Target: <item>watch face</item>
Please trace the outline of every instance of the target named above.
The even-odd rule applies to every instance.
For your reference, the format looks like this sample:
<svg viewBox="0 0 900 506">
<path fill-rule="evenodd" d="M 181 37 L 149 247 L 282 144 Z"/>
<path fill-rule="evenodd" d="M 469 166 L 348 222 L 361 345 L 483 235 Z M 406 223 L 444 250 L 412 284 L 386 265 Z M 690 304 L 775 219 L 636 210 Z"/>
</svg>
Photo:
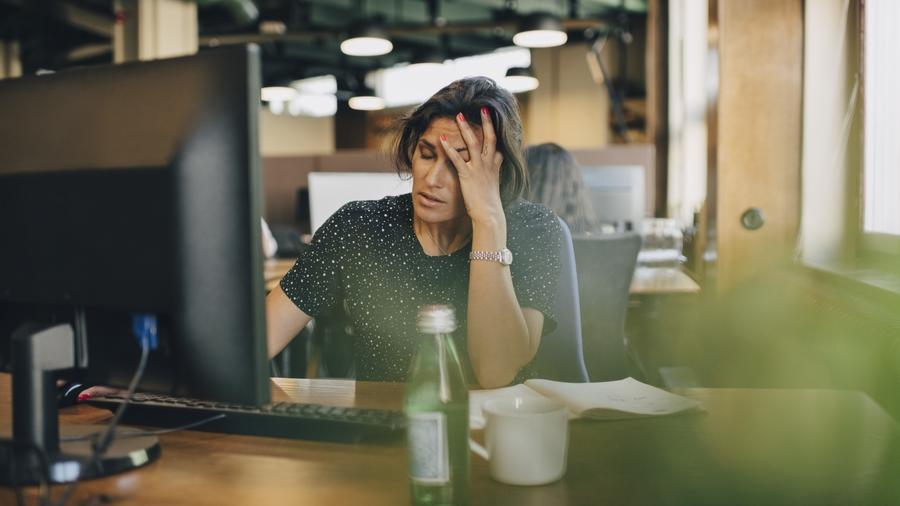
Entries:
<svg viewBox="0 0 900 506">
<path fill-rule="evenodd" d="M 505 265 L 509 265 L 513 262 L 513 257 L 512 252 L 508 249 L 504 249 L 500 251 L 501 255 L 501 263 Z"/>
</svg>

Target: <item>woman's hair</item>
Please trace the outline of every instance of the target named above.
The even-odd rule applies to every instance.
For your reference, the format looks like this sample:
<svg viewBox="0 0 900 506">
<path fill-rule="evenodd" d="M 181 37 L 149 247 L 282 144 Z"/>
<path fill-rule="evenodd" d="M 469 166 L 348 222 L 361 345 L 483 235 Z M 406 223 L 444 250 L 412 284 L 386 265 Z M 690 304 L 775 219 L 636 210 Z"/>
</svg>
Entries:
<svg viewBox="0 0 900 506">
<path fill-rule="evenodd" d="M 519 197 L 527 190 L 528 174 L 524 164 L 522 149 L 523 130 L 517 101 L 510 92 L 498 86 L 493 79 L 485 77 L 471 77 L 454 81 L 436 93 L 424 103 L 400 119 L 392 153 L 398 172 L 410 172 L 412 168 L 412 159 L 420 137 L 429 127 L 433 120 L 440 118 L 453 119 L 461 111 L 469 123 L 481 127 L 481 108 L 486 106 L 489 110 L 496 135 L 496 150 L 504 156 L 500 172 L 500 194 L 504 205 Z"/>
<path fill-rule="evenodd" d="M 533 202 L 544 204 L 564 220 L 574 234 L 595 234 L 601 232 L 600 222 L 596 215 L 586 192 L 581 170 L 574 158 L 567 150 L 553 142 L 528 147 L 525 151 L 525 158 L 529 173 L 530 187 L 526 198 Z"/>
</svg>

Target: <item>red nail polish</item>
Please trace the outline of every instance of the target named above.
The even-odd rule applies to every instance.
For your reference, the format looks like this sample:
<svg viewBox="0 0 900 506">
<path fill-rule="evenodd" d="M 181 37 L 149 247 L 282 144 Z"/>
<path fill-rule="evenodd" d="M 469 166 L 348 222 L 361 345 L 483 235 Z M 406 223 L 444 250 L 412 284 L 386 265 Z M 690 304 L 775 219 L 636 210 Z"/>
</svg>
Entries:
<svg viewBox="0 0 900 506">
<path fill-rule="evenodd" d="M 482 106 L 484 107 L 481 107 L 481 115 L 487 117 L 489 114 L 488 108 L 486 106 Z"/>
<path fill-rule="evenodd" d="M 463 114 L 461 112 L 457 114 L 457 118 L 460 122 L 465 123 L 466 121 L 466 120 Z"/>
<path fill-rule="evenodd" d="M 445 142 L 448 140 L 446 135 L 441 134 L 440 137 L 441 140 Z"/>
<path fill-rule="evenodd" d="M 78 395 L 77 399 L 80 403 L 81 402 L 85 401 L 91 398 L 91 394 L 89 393 L 83 392 Z"/>
</svg>

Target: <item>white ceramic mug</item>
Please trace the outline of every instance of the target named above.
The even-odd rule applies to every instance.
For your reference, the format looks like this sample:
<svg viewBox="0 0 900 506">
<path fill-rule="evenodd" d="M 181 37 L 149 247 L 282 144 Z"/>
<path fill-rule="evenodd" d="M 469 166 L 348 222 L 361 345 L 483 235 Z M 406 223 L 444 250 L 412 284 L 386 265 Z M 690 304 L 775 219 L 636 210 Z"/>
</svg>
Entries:
<svg viewBox="0 0 900 506">
<path fill-rule="evenodd" d="M 546 398 L 516 397 L 490 400 L 484 404 L 483 409 L 486 421 L 485 436 L 486 449 L 470 441 L 473 451 L 489 461 L 490 474 L 495 480 L 512 485 L 541 485 L 557 481 L 565 474 L 568 443 L 568 411 L 564 405 Z"/>
</svg>

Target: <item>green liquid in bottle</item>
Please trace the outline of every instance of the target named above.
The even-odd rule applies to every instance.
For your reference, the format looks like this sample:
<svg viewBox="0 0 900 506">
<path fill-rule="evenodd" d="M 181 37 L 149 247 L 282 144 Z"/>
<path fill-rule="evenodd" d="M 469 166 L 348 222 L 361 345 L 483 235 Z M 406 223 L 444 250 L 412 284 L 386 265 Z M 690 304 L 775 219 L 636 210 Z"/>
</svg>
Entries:
<svg viewBox="0 0 900 506">
<path fill-rule="evenodd" d="M 404 407 L 408 423 L 408 451 L 409 455 L 412 503 L 418 505 L 462 505 L 468 503 L 469 472 L 468 425 L 468 392 L 457 353 L 450 334 L 455 327 L 452 309 L 445 306 L 426 306 L 420 313 L 419 325 L 421 336 L 419 349 L 413 361 L 405 394 Z"/>
</svg>

